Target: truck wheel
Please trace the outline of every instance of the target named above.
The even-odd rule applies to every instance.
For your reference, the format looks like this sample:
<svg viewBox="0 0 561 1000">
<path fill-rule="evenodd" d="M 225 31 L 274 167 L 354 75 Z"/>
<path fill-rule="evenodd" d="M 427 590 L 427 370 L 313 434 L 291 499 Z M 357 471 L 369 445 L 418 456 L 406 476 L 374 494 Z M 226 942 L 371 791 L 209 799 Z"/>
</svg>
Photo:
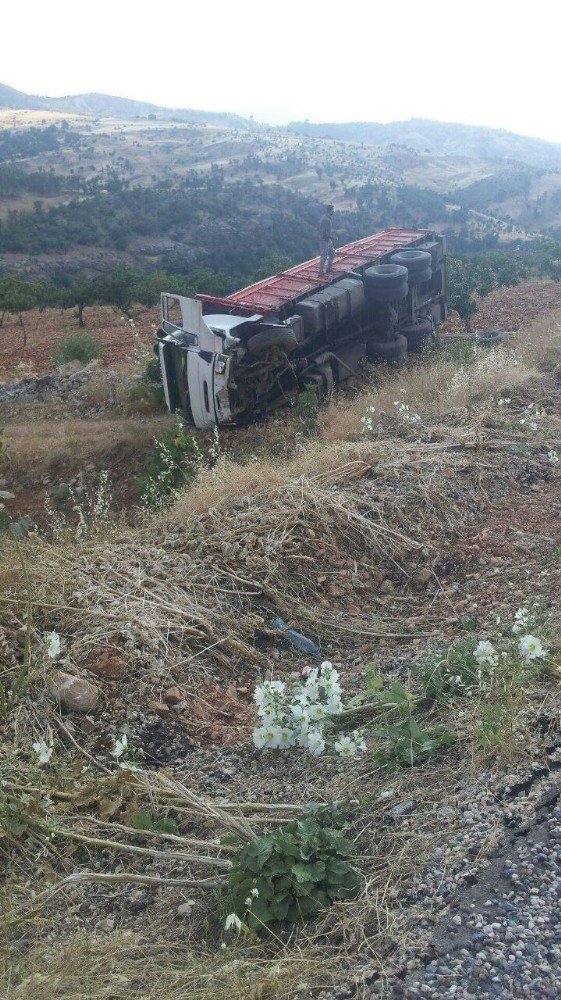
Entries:
<svg viewBox="0 0 561 1000">
<path fill-rule="evenodd" d="M 391 263 L 406 267 L 411 276 L 432 267 L 432 257 L 429 252 L 420 250 L 405 250 L 393 254 L 390 259 Z"/>
<path fill-rule="evenodd" d="M 378 265 L 367 268 L 364 273 L 364 283 L 367 288 L 378 289 L 383 289 L 399 287 L 407 281 L 408 275 L 407 268 L 399 265 L 390 263 L 391 264 Z"/>
<path fill-rule="evenodd" d="M 403 280 L 400 284 L 394 287 L 378 287 L 366 286 L 366 293 L 368 301 L 372 303 L 389 304 L 398 302 L 407 296 L 408 292 L 408 282 Z"/>
<path fill-rule="evenodd" d="M 409 277 L 409 283 L 416 286 L 429 282 L 432 278 L 432 269 L 429 267 L 422 271 L 416 272 L 411 273 Z"/>
<path fill-rule="evenodd" d="M 427 344 L 433 332 L 433 326 L 431 320 L 420 320 L 416 322 L 402 324 L 399 329 L 400 333 L 406 338 L 407 342 L 408 350 L 415 353 L 420 353 Z"/>
<path fill-rule="evenodd" d="M 297 338 L 291 329 L 284 330 L 267 330 L 259 332 L 249 338 L 246 345 L 250 354 L 259 354 L 273 348 L 277 348 L 287 352 L 294 350 L 298 344 Z"/>
<path fill-rule="evenodd" d="M 367 356 L 369 360 L 391 362 L 397 362 L 405 360 L 407 352 L 407 341 L 405 337 L 399 334 L 392 340 L 377 340 L 372 338 L 367 341 Z"/>
</svg>

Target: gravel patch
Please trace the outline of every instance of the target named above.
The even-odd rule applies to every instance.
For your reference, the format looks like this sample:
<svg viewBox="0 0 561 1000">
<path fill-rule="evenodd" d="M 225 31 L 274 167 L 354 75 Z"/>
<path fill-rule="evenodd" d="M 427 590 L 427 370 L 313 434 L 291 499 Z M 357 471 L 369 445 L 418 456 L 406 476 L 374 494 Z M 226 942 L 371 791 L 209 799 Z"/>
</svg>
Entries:
<svg viewBox="0 0 561 1000">
<path fill-rule="evenodd" d="M 455 898 L 446 917 L 436 929 L 423 968 L 419 969 L 419 960 L 409 959 L 401 981 L 394 981 L 384 993 L 376 992 L 371 997 L 383 996 L 395 1000 L 447 996 L 462 1000 L 532 998 L 558 998 L 561 994 L 561 927 L 559 923 L 559 901 L 561 897 L 561 786 L 557 785 L 543 798 L 537 821 L 519 830 L 506 849 L 496 854 L 483 878 L 470 891 Z"/>
</svg>

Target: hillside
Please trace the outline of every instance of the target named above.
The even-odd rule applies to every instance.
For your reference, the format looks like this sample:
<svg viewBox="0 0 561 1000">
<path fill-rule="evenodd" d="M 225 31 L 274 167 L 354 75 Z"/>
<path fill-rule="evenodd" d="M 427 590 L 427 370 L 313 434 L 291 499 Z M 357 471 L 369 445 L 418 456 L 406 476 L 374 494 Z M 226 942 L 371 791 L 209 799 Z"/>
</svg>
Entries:
<svg viewBox="0 0 561 1000">
<path fill-rule="evenodd" d="M 129 525 L 111 499 L 113 482 L 136 476 L 153 434 L 178 435 L 173 419 L 131 410 L 125 373 L 108 367 L 103 413 L 100 381 L 86 400 L 71 390 L 62 400 L 23 400 L 8 409 L 1 488 L 27 486 L 5 505 L 15 516 L 24 513 L 30 467 L 50 495 L 39 529 L 23 538 L 0 534 L 2 695 L 0 719 L 0 903 L 4 920 L 0 989 L 16 1000 L 130 1000 L 157 995 L 162 1000 L 339 1000 L 343 997 L 377 1000 L 447 996 L 452 975 L 474 996 L 558 995 L 559 759 L 559 664 L 561 353 L 559 313 L 530 322 L 494 351 L 478 350 L 464 338 L 396 373 L 370 369 L 353 391 L 315 413 L 287 411 L 265 426 L 246 428 L 213 443 L 200 434 L 198 474 L 158 514 L 132 509 Z M 314 705 L 312 666 L 331 662 L 346 712 L 328 717 L 325 748 L 260 749 L 254 692 L 266 680 L 305 685 Z M 300 653 L 273 623 L 276 616 L 319 645 L 320 655 Z M 124 350 L 133 353 L 134 333 L 123 320 Z M 525 631 L 540 642 L 525 656 Z"/>
<path fill-rule="evenodd" d="M 110 116 L 123 119 L 154 116 L 162 120 L 171 120 L 196 124 L 207 123 L 238 128 L 249 127 L 252 123 L 247 119 L 232 113 L 208 112 L 191 109 L 175 109 L 165 108 L 149 103 L 105 94 L 93 93 L 63 96 L 59 98 L 46 97 L 26 94 L 0 83 L 0 108 L 8 108 L 51 111 L 91 116 Z"/>
<path fill-rule="evenodd" d="M 522 136 L 504 130 L 453 123 L 419 119 L 384 124 L 372 122 L 331 123 L 292 122 L 286 127 L 292 132 L 311 137 L 366 143 L 381 146 L 396 144 L 403 145 L 413 150 L 440 155 L 460 155 L 472 158 L 491 160 L 495 159 L 516 161 L 540 168 L 559 169 L 561 165 L 561 145 L 535 138 Z"/>
</svg>

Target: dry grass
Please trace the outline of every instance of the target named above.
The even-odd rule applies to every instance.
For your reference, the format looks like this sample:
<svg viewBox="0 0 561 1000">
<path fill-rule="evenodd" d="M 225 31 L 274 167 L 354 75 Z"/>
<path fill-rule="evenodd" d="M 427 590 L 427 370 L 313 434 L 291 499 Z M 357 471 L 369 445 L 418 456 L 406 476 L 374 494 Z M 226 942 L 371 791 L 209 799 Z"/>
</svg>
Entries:
<svg viewBox="0 0 561 1000">
<path fill-rule="evenodd" d="M 290 997 L 308 998 L 312 989 L 317 990 L 332 983 L 332 962 L 325 948 L 307 949 L 305 953 L 293 953 L 267 958 L 260 947 L 239 952 L 235 943 L 224 952 L 194 950 L 184 943 L 160 942 L 158 946 L 142 937 L 124 932 L 109 936 L 81 935 L 69 941 L 63 946 L 47 950 L 43 947 L 25 957 L 23 982 L 8 989 L 12 1000 L 97 1000 L 187 1000 L 279 1000 Z"/>
<path fill-rule="evenodd" d="M 422 567 L 432 572 L 433 561 L 497 499 L 500 507 L 520 492 L 519 474 L 527 461 L 509 446 L 520 441 L 545 479 L 551 474 L 544 451 L 559 431 L 559 418 L 549 417 L 533 438 L 498 411 L 495 400 L 504 387 L 523 400 L 540 379 L 554 393 L 554 379 L 538 375 L 543 365 L 550 366 L 559 350 L 561 326 L 549 332 L 539 327 L 496 352 L 481 352 L 472 364 L 462 367 L 446 356 L 405 371 L 322 416 L 319 436 L 291 458 L 241 462 L 225 457 L 179 497 L 166 515 L 147 517 L 138 529 L 115 528 L 102 538 L 55 542 L 33 536 L 22 547 L 33 611 L 31 680 L 33 697 L 17 711 L 13 740 L 24 756 L 49 710 L 38 660 L 42 632 L 56 630 L 63 636 L 70 669 L 79 673 L 90 651 L 108 645 L 126 656 L 128 673 L 118 690 L 125 703 L 135 704 L 141 689 L 192 677 L 191 668 L 220 670 L 229 677 L 239 668 L 264 670 L 269 664 L 270 619 L 275 613 L 336 648 L 370 650 L 378 640 L 446 636 L 457 609 L 448 598 L 430 600 L 415 590 L 415 576 Z M 368 761 L 325 779 L 325 791 L 337 798 L 360 796 L 356 837 L 367 885 L 362 897 L 347 908 L 333 908 L 312 932 L 298 931 L 273 955 L 270 943 L 236 942 L 224 952 L 204 921 L 177 946 L 165 927 L 171 896 L 164 897 L 158 921 L 148 921 L 142 936 L 120 932 L 65 937 L 57 943 L 34 944 L 24 956 L 10 944 L 4 957 L 8 995 L 23 1000 L 112 1000 L 129 997 L 201 1000 L 300 1000 L 351 976 L 357 955 L 365 954 L 383 970 L 384 935 L 397 911 L 401 886 L 411 886 L 444 834 L 435 812 L 452 789 L 470 778 L 466 761 L 459 758 L 428 772 L 414 770 L 393 780 L 398 796 L 419 801 L 415 827 L 384 832 L 379 771 Z M 23 568 L 11 543 L 3 543 L 4 592 L 0 600 L 8 640 L 20 645 L 26 606 Z M 360 434 L 360 418 L 369 404 L 391 415 L 381 436 L 369 439 Z M 393 403 L 401 398 L 423 416 L 419 426 L 399 423 Z M 396 598 L 390 613 L 376 601 L 381 580 L 391 580 Z M 161 780 L 148 778 L 154 800 L 170 802 Z M 35 941 L 52 916 L 24 924 Z M 23 880 L 14 873 L 12 907 L 24 895 Z M 201 836 L 190 811 L 184 838 Z M 72 447 L 85 447 L 93 424 L 83 421 L 83 440 Z M 93 831 L 82 814 L 76 829 Z M 205 820 L 204 837 L 215 836 L 215 828 Z M 335 598 L 328 586 L 334 578 L 340 591 Z M 411 935 L 400 920 L 397 936 Z M 121 811 L 124 799 L 108 796 Z M 133 438 L 139 429 L 124 422 Z"/>
<path fill-rule="evenodd" d="M 25 417 L 20 420 L 16 416 L 4 426 L 3 442 L 7 453 L 6 475 L 28 475 L 31 470 L 35 478 L 62 470 L 69 473 L 81 471 L 89 461 L 102 467 L 104 461 L 145 451 L 152 446 L 153 438 L 169 424 L 170 418 L 166 416 L 142 417 L 120 417 L 96 419 L 64 419 L 54 420 L 46 416 L 30 421 L 28 408 Z"/>
</svg>

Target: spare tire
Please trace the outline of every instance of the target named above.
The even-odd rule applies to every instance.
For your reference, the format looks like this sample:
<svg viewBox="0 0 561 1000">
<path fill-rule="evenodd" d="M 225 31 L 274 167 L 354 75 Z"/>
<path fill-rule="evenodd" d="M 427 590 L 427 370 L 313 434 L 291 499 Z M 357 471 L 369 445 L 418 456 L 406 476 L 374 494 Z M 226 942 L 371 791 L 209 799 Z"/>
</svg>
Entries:
<svg viewBox="0 0 561 1000">
<path fill-rule="evenodd" d="M 393 288 L 401 286 L 408 277 L 408 272 L 406 268 L 397 264 L 388 264 L 378 265 L 367 268 L 364 272 L 364 282 L 366 287 L 374 288 L 378 289 L 383 288 Z"/>
<path fill-rule="evenodd" d="M 402 280 L 400 284 L 393 287 L 377 287 L 370 285 L 366 285 L 366 293 L 368 301 L 372 303 L 389 304 L 397 302 L 406 297 L 408 293 L 408 284 L 407 280 Z"/>
<path fill-rule="evenodd" d="M 429 252 L 420 250 L 404 250 L 393 254 L 390 259 L 392 263 L 406 267 L 410 275 L 412 275 L 432 267 L 432 257 Z"/>
<path fill-rule="evenodd" d="M 398 334 L 391 340 L 378 340 L 371 337 L 367 342 L 367 356 L 369 360 L 391 362 L 405 360 L 407 352 L 407 341 L 405 337 Z"/>
<path fill-rule="evenodd" d="M 298 346 L 298 341 L 292 329 L 276 329 L 260 331 L 249 338 L 246 345 L 248 351 L 252 354 L 258 354 L 274 348 L 282 350 L 288 353 L 293 350 Z"/>
</svg>

